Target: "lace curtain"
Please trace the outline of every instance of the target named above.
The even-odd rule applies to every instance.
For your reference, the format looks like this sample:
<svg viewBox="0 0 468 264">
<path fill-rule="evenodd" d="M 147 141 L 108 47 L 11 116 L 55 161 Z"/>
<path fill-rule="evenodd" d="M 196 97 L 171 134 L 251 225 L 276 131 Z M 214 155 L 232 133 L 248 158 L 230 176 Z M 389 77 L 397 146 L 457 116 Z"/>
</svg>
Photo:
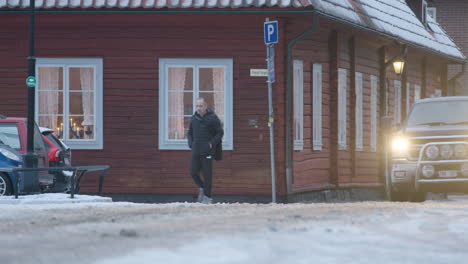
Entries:
<svg viewBox="0 0 468 264">
<path fill-rule="evenodd" d="M 84 131 L 88 131 L 89 128 L 93 133 L 89 134 L 84 133 L 84 139 L 90 139 L 94 138 L 94 108 L 94 104 L 93 100 L 94 96 L 93 69 L 91 68 L 80 68 L 80 78 L 82 94 L 82 103 L 84 118 L 82 124 Z"/>
<path fill-rule="evenodd" d="M 186 73 L 186 68 L 169 68 L 169 98 L 168 102 L 169 122 L 169 139 L 185 139 L 184 114 L 184 92 Z"/>
<path fill-rule="evenodd" d="M 39 101 L 39 114 L 46 114 L 51 116 L 41 116 L 39 123 L 39 125 L 43 127 L 47 127 L 57 131 L 58 125 L 58 115 L 64 114 L 59 112 L 59 75 L 62 68 L 52 67 L 41 67 L 39 70 Z"/>
</svg>

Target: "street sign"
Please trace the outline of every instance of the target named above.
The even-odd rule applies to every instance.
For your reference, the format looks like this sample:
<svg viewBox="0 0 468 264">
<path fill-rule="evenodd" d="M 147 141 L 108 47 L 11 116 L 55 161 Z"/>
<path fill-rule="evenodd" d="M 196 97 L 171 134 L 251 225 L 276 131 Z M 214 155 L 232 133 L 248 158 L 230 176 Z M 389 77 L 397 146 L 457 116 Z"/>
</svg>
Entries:
<svg viewBox="0 0 468 264">
<path fill-rule="evenodd" d="M 250 69 L 250 76 L 253 77 L 267 77 L 268 75 L 268 70 L 266 69 Z"/>
<path fill-rule="evenodd" d="M 35 87 L 36 85 L 36 78 L 33 76 L 29 76 L 28 78 L 27 76 L 26 83 L 28 87 Z"/>
<path fill-rule="evenodd" d="M 264 22 L 264 40 L 265 44 L 271 44 L 278 43 L 278 22 L 276 21 L 267 21 L 269 22 Z"/>
</svg>

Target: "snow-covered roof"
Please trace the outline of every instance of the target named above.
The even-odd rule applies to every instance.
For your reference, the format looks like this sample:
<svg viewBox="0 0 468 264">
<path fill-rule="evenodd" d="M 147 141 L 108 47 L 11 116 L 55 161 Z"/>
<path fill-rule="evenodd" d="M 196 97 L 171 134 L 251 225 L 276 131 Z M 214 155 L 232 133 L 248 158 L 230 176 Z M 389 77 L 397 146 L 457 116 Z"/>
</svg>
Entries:
<svg viewBox="0 0 468 264">
<path fill-rule="evenodd" d="M 193 8 L 273 8 L 314 9 L 325 16 L 369 30 L 375 31 L 388 37 L 416 47 L 426 49 L 444 56 L 460 61 L 466 58 L 450 37 L 442 29 L 439 24 L 427 15 L 429 29 L 425 27 L 412 11 L 404 0 L 275 0 L 35 0 L 36 9 L 59 9 L 63 8 L 82 9 L 107 9 L 111 8 L 118 9 L 135 9 L 142 8 L 151 9 L 174 8 L 186 9 Z M 29 0 L 0 0 L 0 9 L 21 8 L 29 7 Z"/>
</svg>

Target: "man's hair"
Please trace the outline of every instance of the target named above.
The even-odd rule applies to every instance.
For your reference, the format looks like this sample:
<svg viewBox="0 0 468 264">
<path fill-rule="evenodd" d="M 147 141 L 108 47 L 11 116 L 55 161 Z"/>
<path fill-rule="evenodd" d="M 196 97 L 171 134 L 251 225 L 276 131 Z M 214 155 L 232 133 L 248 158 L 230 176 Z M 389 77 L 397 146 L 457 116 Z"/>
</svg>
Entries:
<svg viewBox="0 0 468 264">
<path fill-rule="evenodd" d="M 207 105 L 206 101 L 203 97 L 199 97 L 195 100 L 200 101 L 198 100 L 202 101 L 205 105 Z"/>
</svg>

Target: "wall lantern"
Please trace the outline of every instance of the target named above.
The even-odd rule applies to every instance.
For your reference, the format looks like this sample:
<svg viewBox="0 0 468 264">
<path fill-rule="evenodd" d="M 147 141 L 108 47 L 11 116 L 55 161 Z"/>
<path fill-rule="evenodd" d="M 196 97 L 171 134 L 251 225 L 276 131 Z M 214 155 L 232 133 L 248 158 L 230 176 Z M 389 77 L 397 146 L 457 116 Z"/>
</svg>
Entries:
<svg viewBox="0 0 468 264">
<path fill-rule="evenodd" d="M 402 58 L 398 58 L 394 60 L 393 63 L 394 70 L 397 75 L 401 75 L 403 72 L 405 64 L 405 62 Z"/>
</svg>

